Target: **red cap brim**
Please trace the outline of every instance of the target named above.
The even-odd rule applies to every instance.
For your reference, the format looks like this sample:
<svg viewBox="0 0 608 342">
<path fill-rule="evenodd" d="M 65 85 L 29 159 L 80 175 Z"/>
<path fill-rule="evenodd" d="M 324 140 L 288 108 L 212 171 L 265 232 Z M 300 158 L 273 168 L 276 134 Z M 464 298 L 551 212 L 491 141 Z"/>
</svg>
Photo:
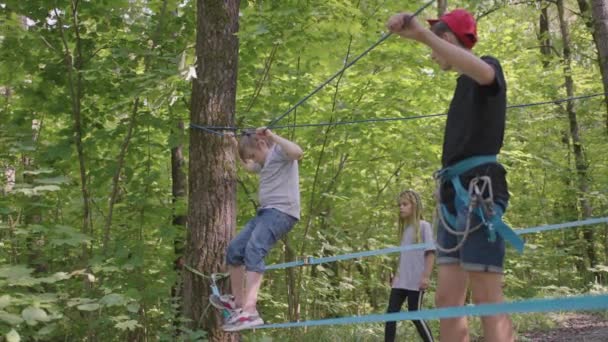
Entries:
<svg viewBox="0 0 608 342">
<path fill-rule="evenodd" d="M 439 19 L 428 19 L 427 21 L 428 23 L 431 27 L 436 23 L 440 21 Z"/>
</svg>

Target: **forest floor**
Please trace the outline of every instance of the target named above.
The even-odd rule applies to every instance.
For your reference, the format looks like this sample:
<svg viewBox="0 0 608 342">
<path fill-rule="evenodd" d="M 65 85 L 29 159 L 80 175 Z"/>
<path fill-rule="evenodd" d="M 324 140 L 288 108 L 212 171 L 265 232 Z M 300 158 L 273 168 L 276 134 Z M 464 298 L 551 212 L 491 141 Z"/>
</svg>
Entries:
<svg viewBox="0 0 608 342">
<path fill-rule="evenodd" d="M 533 331 L 520 334 L 518 341 L 525 342 L 564 342 L 568 341 L 599 342 L 608 342 L 608 320 L 605 315 L 585 313 L 569 313 L 567 314 L 562 314 L 552 317 L 555 321 L 556 327 L 552 329 L 543 331 Z"/>
</svg>

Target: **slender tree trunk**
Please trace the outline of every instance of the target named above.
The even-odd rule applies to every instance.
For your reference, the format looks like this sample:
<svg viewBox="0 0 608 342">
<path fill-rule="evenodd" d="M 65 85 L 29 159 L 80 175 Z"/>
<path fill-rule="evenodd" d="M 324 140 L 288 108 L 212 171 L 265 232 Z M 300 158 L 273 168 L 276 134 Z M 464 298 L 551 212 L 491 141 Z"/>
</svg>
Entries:
<svg viewBox="0 0 608 342">
<path fill-rule="evenodd" d="M 140 99 L 137 97 L 134 101 L 132 111 L 129 118 L 127 132 L 123 140 L 119 154 L 117 157 L 117 162 L 116 169 L 113 176 L 112 183 L 112 187 L 108 207 L 108 213 L 104 227 L 103 248 L 104 254 L 108 254 L 109 243 L 112 223 L 114 206 L 118 199 L 120 184 L 120 180 L 129 145 L 136 125 L 136 120 L 138 113 L 140 103 Z"/>
<path fill-rule="evenodd" d="M 592 6 L 592 13 L 594 25 L 594 37 L 598 51 L 600 68 L 602 75 L 604 89 L 604 93 L 608 93 L 608 1 L 604 0 L 591 0 Z M 607 111 L 606 120 L 606 131 L 608 134 L 608 95 L 604 96 Z"/>
<path fill-rule="evenodd" d="M 183 259 L 184 245 L 187 216 L 181 213 L 177 213 L 174 208 L 172 223 L 174 227 L 180 230 L 174 241 L 174 251 L 175 255 L 174 264 L 174 269 L 177 274 L 176 281 L 171 290 L 171 296 L 175 302 L 174 304 L 178 304 L 179 299 L 182 295 L 182 273 L 184 260 Z M 187 185 L 187 180 L 184 168 L 185 162 L 182 150 L 183 147 L 181 143 L 171 149 L 172 189 L 172 201 L 174 206 L 177 206 L 180 201 L 185 201 Z M 181 313 L 180 307 L 176 305 L 176 310 L 174 324 L 176 330 L 176 334 L 180 334 L 178 330 Z M 184 131 L 184 123 L 180 120 L 177 125 L 177 134 L 181 136 Z"/>
<path fill-rule="evenodd" d="M 543 57 L 543 67 L 547 69 L 550 63 L 551 51 L 550 26 L 550 23 L 548 13 L 548 5 L 542 3 L 541 13 L 539 17 L 539 33 L 540 51 Z"/>
<path fill-rule="evenodd" d="M 83 131 L 82 123 L 81 102 L 84 92 L 84 84 L 81 71 L 83 66 L 82 43 L 80 37 L 78 13 L 78 1 L 71 1 L 72 24 L 76 39 L 75 52 L 74 58 L 69 46 L 61 16 L 55 9 L 55 15 L 57 19 L 64 50 L 64 60 L 68 74 L 68 82 L 72 111 L 74 140 L 76 147 L 78 157 L 81 188 L 83 203 L 83 221 L 81 231 L 86 234 L 93 236 L 92 226 L 91 222 L 90 197 L 88 185 L 88 172 L 86 166 L 84 150 L 84 146 L 82 141 Z M 83 247 L 84 262 L 88 259 L 88 252 L 86 247 Z"/>
<path fill-rule="evenodd" d="M 587 162 L 580 133 L 573 101 L 568 101 L 566 107 L 569 121 L 570 133 L 574 155 L 577 175 L 578 201 L 583 218 L 591 217 L 592 213 L 592 209 L 588 199 L 589 185 L 588 162 Z M 574 83 L 571 74 L 571 47 L 568 24 L 564 17 L 564 5 L 563 0 L 558 0 L 557 4 L 559 16 L 560 26 L 563 42 L 563 56 L 565 85 L 568 98 L 574 96 Z M 589 228 L 584 228 L 583 235 L 586 243 L 585 250 L 591 267 L 595 267 L 597 263 L 596 253 L 594 246 L 594 231 Z"/>
<path fill-rule="evenodd" d="M 582 14 L 586 25 L 590 30 L 596 46 L 600 71 L 602 76 L 604 93 L 608 93 L 608 1 L 604 0 L 577 0 L 581 14 Z M 605 121 L 606 129 L 606 133 L 608 133 L 608 96 L 605 95 L 604 98 L 606 106 L 606 117 Z"/>
<path fill-rule="evenodd" d="M 447 6 L 448 6 L 447 0 L 438 0 L 437 3 L 437 11 L 438 17 L 439 17 L 444 14 L 447 10 Z"/>
<path fill-rule="evenodd" d="M 190 130 L 188 228 L 185 262 L 205 275 L 223 271 L 226 247 L 235 230 L 235 212 L 236 168 L 234 151 L 227 139 L 217 135 L 199 130 Z M 193 85 L 190 122 L 200 125 L 234 126 L 238 52 L 238 40 L 236 34 L 238 30 L 239 0 L 197 0 L 197 39 L 196 46 L 197 62 L 197 77 Z M 210 293 L 209 280 L 190 272 L 184 272 L 183 307 L 183 315 L 192 320 L 191 328 L 207 330 L 209 341 L 236 341 L 237 335 L 223 332 L 220 327 L 222 322 L 219 312 L 209 308 L 208 298 Z"/>
</svg>

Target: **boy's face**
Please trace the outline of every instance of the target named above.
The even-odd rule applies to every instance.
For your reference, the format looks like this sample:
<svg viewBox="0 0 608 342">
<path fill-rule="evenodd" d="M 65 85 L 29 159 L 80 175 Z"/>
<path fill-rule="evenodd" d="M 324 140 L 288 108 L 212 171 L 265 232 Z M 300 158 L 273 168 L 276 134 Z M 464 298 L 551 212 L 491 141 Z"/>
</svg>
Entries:
<svg viewBox="0 0 608 342">
<path fill-rule="evenodd" d="M 259 141 L 256 148 L 248 148 L 246 149 L 245 158 L 253 161 L 262 166 L 263 166 L 268 152 L 269 150 L 265 142 L 261 141 Z"/>
<path fill-rule="evenodd" d="M 431 59 L 438 64 L 440 68 L 444 71 L 448 71 L 452 70 L 452 66 L 443 58 L 434 51 L 432 51 L 431 55 Z M 446 32 L 437 35 L 440 37 L 440 38 L 450 43 L 460 47 L 460 42 L 459 44 L 458 40 L 455 35 L 450 32 Z"/>
</svg>

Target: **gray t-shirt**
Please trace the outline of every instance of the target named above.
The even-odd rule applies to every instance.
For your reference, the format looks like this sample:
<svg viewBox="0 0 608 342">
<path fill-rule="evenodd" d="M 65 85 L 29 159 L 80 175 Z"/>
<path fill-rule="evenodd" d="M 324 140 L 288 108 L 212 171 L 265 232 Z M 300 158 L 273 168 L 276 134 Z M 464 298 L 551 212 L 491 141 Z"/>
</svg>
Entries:
<svg viewBox="0 0 608 342">
<path fill-rule="evenodd" d="M 278 144 L 274 144 L 267 155 L 263 168 L 260 170 L 259 197 L 261 209 L 273 208 L 300 220 L 300 199 L 299 182 L 298 161 L 289 159 Z"/>
<path fill-rule="evenodd" d="M 424 250 L 420 250 L 402 251 L 400 256 L 398 272 L 393 281 L 392 288 L 412 290 L 419 291 L 419 285 L 425 266 L 425 252 L 435 250 L 432 228 L 429 222 L 420 220 L 420 236 L 421 240 L 417 243 L 424 243 L 430 245 Z M 413 225 L 409 225 L 404 232 L 401 243 L 402 246 L 415 244 L 415 233 Z"/>
</svg>

